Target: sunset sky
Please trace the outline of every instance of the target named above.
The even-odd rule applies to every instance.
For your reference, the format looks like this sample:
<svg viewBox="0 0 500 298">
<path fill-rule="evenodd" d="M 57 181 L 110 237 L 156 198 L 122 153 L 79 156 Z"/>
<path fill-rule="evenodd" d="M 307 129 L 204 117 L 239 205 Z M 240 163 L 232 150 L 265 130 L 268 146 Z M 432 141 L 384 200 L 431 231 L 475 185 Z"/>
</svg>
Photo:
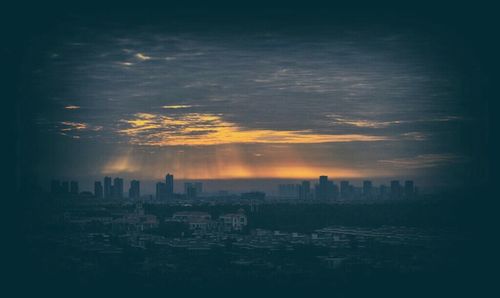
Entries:
<svg viewBox="0 0 500 298">
<path fill-rule="evenodd" d="M 278 22 L 243 22 L 215 25 L 204 21 L 145 23 L 129 23 L 110 21 L 88 22 L 77 19 L 66 21 L 38 38 L 28 41 L 31 49 L 25 57 L 28 71 L 29 96 L 36 98 L 31 105 L 38 144 L 35 171 L 47 178 L 68 177 L 90 182 L 105 175 L 152 180 L 161 179 L 167 171 L 179 179 L 258 179 L 262 178 L 309 179 L 326 174 L 334 179 L 351 178 L 389 179 L 393 177 L 410 178 L 428 182 L 438 178 L 461 184 L 474 160 L 473 151 L 463 144 L 471 140 L 477 120 L 472 88 L 473 76 L 464 72 L 462 63 L 474 65 L 474 61 L 463 61 L 447 40 L 440 39 L 439 33 L 429 32 L 413 24 L 398 26 L 367 22 L 347 24 L 328 23 L 285 25 Z"/>
</svg>

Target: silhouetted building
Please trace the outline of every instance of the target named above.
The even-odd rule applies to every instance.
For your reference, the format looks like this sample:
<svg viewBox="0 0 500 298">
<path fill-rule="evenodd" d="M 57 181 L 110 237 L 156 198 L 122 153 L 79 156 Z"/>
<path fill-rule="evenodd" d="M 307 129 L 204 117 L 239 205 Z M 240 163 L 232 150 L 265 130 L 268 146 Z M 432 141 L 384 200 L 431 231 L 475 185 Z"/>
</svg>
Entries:
<svg viewBox="0 0 500 298">
<path fill-rule="evenodd" d="M 172 197 L 174 192 L 174 177 L 172 174 L 168 173 L 167 172 L 166 179 L 165 177 L 167 192 L 167 196 Z"/>
<path fill-rule="evenodd" d="M 366 181 L 363 181 L 363 196 L 367 197 L 371 197 L 372 195 L 372 181 L 368 180 L 364 180 Z"/>
<path fill-rule="evenodd" d="M 112 182 L 111 177 L 104 177 L 104 198 L 108 199 L 111 198 L 112 192 Z"/>
<path fill-rule="evenodd" d="M 119 199 L 123 198 L 123 179 L 117 177 L 113 180 L 112 193 L 113 198 Z"/>
<path fill-rule="evenodd" d="M 342 199 L 346 199 L 350 197 L 351 195 L 351 189 L 349 183 L 349 181 L 341 181 L 340 184 L 340 196 Z"/>
<path fill-rule="evenodd" d="M 310 181 L 302 181 L 302 182 L 299 188 L 299 199 L 304 200 L 309 199 L 311 190 L 310 187 Z"/>
<path fill-rule="evenodd" d="M 388 194 L 386 193 L 388 192 L 387 187 L 386 185 L 380 185 L 379 190 L 379 196 L 381 199 L 385 199 L 386 198 Z"/>
<path fill-rule="evenodd" d="M 399 199 L 401 195 L 401 186 L 399 181 L 398 180 L 395 180 L 391 181 L 391 199 Z"/>
<path fill-rule="evenodd" d="M 317 185 L 316 192 L 316 199 L 321 200 L 327 200 L 328 198 L 328 176 L 320 176 L 319 179 L 319 184 Z"/>
<path fill-rule="evenodd" d="M 197 189 L 195 183 L 187 182 L 185 182 L 184 185 L 184 192 L 187 198 L 189 199 L 193 199 L 197 197 Z"/>
<path fill-rule="evenodd" d="M 159 182 L 157 183 L 156 184 L 156 199 L 159 200 L 165 200 L 167 197 L 167 186 L 165 183 Z"/>
<path fill-rule="evenodd" d="M 77 181 L 71 181 L 70 184 L 70 193 L 73 195 L 78 195 L 79 193 L 79 186 Z"/>
<path fill-rule="evenodd" d="M 103 187 L 101 181 L 95 181 L 94 184 L 94 196 L 97 198 L 102 198 L 103 196 Z"/>
<path fill-rule="evenodd" d="M 405 181 L 404 190 L 404 194 L 406 198 L 410 198 L 414 197 L 415 193 L 415 191 L 414 182 L 411 180 L 407 180 Z"/>
<path fill-rule="evenodd" d="M 130 183 L 129 194 L 129 198 L 135 199 L 140 198 L 140 182 L 137 180 L 132 180 Z"/>
<path fill-rule="evenodd" d="M 301 185 L 293 184 L 279 184 L 278 187 L 278 192 L 279 196 L 284 197 L 297 197 L 299 194 L 299 186 Z"/>
<path fill-rule="evenodd" d="M 202 182 L 196 182 L 195 181 L 194 186 L 196 190 L 197 195 L 201 195 L 203 192 L 203 186 Z"/>
</svg>

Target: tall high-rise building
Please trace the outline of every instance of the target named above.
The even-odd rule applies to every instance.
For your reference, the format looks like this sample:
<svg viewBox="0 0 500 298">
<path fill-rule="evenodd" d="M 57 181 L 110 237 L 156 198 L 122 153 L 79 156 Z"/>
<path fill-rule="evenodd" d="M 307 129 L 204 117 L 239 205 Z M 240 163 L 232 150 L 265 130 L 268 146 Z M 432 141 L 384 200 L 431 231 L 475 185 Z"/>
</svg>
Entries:
<svg viewBox="0 0 500 298">
<path fill-rule="evenodd" d="M 407 198 L 411 198 L 414 196 L 415 192 L 414 182 L 411 180 L 406 180 L 404 186 L 404 196 Z"/>
<path fill-rule="evenodd" d="M 104 198 L 108 199 L 111 198 L 112 190 L 112 179 L 113 178 L 105 176 L 107 177 L 104 177 Z"/>
<path fill-rule="evenodd" d="M 123 187 L 123 179 L 118 177 L 115 177 L 113 181 L 112 194 L 113 198 L 119 199 L 123 198 L 123 192 L 124 194 Z"/>
<path fill-rule="evenodd" d="M 279 184 L 278 187 L 278 192 L 279 196 L 284 197 L 286 197 L 295 198 L 299 196 L 300 189 L 300 185 L 294 184 Z"/>
<path fill-rule="evenodd" d="M 97 198 L 102 198 L 103 196 L 103 187 L 101 181 L 95 181 L 94 184 L 94 196 Z"/>
<path fill-rule="evenodd" d="M 167 173 L 166 178 L 165 177 L 167 192 L 167 196 L 172 197 L 174 192 L 174 178 L 173 174 Z"/>
<path fill-rule="evenodd" d="M 203 192 L 203 183 L 201 182 L 196 182 L 195 181 L 194 186 L 196 190 L 196 193 L 197 195 L 201 195 Z"/>
<path fill-rule="evenodd" d="M 366 181 L 363 181 L 363 196 L 367 197 L 371 197 L 372 195 L 372 181 L 368 180 L 364 180 Z"/>
<path fill-rule="evenodd" d="M 350 197 L 351 190 L 350 188 L 349 181 L 341 181 L 340 184 L 340 195 L 342 199 L 345 199 Z"/>
<path fill-rule="evenodd" d="M 184 191 L 186 195 L 187 198 L 190 199 L 196 198 L 198 194 L 197 191 L 198 190 L 195 183 L 187 182 L 185 182 L 184 185 Z"/>
<path fill-rule="evenodd" d="M 391 194 L 391 199 L 399 199 L 401 195 L 401 186 L 399 180 L 392 180 L 391 183 L 391 191 L 390 196 Z"/>
<path fill-rule="evenodd" d="M 329 199 L 329 185 L 328 176 L 320 176 L 319 179 L 319 183 L 316 189 L 316 198 L 320 200 L 325 200 Z"/>
<path fill-rule="evenodd" d="M 70 184 L 70 193 L 73 195 L 78 195 L 79 191 L 79 186 L 77 181 L 71 181 Z"/>
<path fill-rule="evenodd" d="M 380 185 L 379 188 L 379 195 L 380 199 L 386 199 L 388 190 L 387 191 L 387 186 L 385 185 Z"/>
<path fill-rule="evenodd" d="M 165 183 L 159 182 L 157 183 L 156 184 L 156 199 L 159 200 L 163 200 L 167 198 L 167 186 Z"/>
<path fill-rule="evenodd" d="M 140 198 L 140 181 L 136 180 L 132 180 L 130 183 L 129 194 L 129 198 L 134 199 Z"/>
<path fill-rule="evenodd" d="M 299 199 L 304 200 L 306 200 L 310 198 L 311 187 L 310 186 L 310 181 L 302 181 L 302 182 L 299 189 Z"/>
</svg>

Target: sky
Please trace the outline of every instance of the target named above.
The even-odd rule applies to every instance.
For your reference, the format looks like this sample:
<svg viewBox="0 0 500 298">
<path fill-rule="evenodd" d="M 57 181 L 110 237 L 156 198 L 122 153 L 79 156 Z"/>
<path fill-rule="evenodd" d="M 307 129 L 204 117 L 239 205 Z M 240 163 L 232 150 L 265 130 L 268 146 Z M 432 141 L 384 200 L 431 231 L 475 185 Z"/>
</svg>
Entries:
<svg viewBox="0 0 500 298">
<path fill-rule="evenodd" d="M 413 179 L 422 184 L 461 184 L 469 179 L 477 159 L 476 144 L 481 111 L 474 96 L 477 87 L 475 72 L 464 71 L 476 67 L 473 55 L 456 48 L 460 41 L 449 37 L 451 31 L 432 31 L 418 23 L 401 26 L 380 22 L 325 23 L 261 22 L 213 23 L 201 20 L 134 23 L 119 21 L 91 21 L 72 18 L 29 40 L 24 59 L 25 85 L 36 144 L 34 172 L 45 179 L 60 178 L 77 179 L 89 184 L 105 175 L 152 181 L 161 179 L 169 171 L 178 179 L 224 180 L 237 179 L 316 179 L 320 175 L 327 175 L 333 179 L 371 179 L 385 181 L 395 178 Z"/>
</svg>

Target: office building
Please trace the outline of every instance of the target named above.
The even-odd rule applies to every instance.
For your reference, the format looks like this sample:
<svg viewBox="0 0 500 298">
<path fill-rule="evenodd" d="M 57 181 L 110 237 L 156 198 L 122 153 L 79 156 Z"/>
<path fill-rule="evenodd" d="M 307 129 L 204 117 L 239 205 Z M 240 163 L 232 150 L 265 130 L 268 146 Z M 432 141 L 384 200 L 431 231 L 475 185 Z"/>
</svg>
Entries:
<svg viewBox="0 0 500 298">
<path fill-rule="evenodd" d="M 302 181 L 302 182 L 299 189 L 299 199 L 304 200 L 306 200 L 310 198 L 310 181 Z"/>
<path fill-rule="evenodd" d="M 392 180 L 390 186 L 391 184 L 391 194 L 390 192 L 391 199 L 399 199 L 401 196 L 401 186 L 399 181 L 397 180 Z"/>
<path fill-rule="evenodd" d="M 104 177 L 104 198 L 109 199 L 111 198 L 112 190 L 112 182 L 111 177 Z"/>
<path fill-rule="evenodd" d="M 363 181 L 363 188 L 362 192 L 364 197 L 368 197 L 366 198 L 372 197 L 373 192 L 372 181 L 368 180 L 364 180 L 366 181 Z"/>
<path fill-rule="evenodd" d="M 156 199 L 159 200 L 163 200 L 167 199 L 167 187 L 166 183 L 165 183 L 160 182 L 156 183 Z"/>
<path fill-rule="evenodd" d="M 118 177 L 117 177 L 113 179 L 112 193 L 112 197 L 116 199 L 120 199 L 123 198 L 123 192 L 124 194 L 123 187 L 123 179 Z"/>
<path fill-rule="evenodd" d="M 173 174 L 167 173 L 165 180 L 166 186 L 167 196 L 172 197 L 174 192 L 174 178 Z"/>
<path fill-rule="evenodd" d="M 350 181 L 341 181 L 340 184 L 340 196 L 342 199 L 346 199 L 350 197 L 351 193 L 351 188 L 349 182 Z"/>
<path fill-rule="evenodd" d="M 414 197 L 415 191 L 414 182 L 411 180 L 406 180 L 404 186 L 404 195 L 406 198 L 410 198 Z"/>
<path fill-rule="evenodd" d="M 97 198 L 102 198 L 103 196 L 103 187 L 101 181 L 95 181 L 94 184 L 94 196 Z"/>
<path fill-rule="evenodd" d="M 129 198 L 133 199 L 137 199 L 140 198 L 140 181 L 136 180 L 132 180 L 130 183 L 129 194 Z"/>
</svg>

